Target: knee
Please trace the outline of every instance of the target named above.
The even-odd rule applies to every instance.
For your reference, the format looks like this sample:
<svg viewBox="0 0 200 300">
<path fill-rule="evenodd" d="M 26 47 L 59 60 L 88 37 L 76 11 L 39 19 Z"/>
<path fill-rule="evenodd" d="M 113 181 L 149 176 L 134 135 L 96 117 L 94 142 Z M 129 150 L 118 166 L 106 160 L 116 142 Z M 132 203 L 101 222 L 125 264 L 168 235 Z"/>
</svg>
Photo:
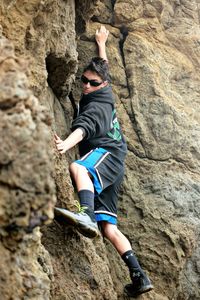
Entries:
<svg viewBox="0 0 200 300">
<path fill-rule="evenodd" d="M 103 236 L 110 240 L 110 239 L 112 240 L 116 235 L 117 237 L 118 231 L 117 227 L 116 225 L 105 222 L 102 222 L 102 230 Z"/>
<path fill-rule="evenodd" d="M 80 165 L 75 162 L 74 162 L 70 164 L 69 168 L 70 174 L 71 174 L 73 178 L 80 174 L 81 175 L 87 175 L 87 173 L 88 173 L 86 168 L 84 166 Z"/>
<path fill-rule="evenodd" d="M 74 162 L 72 163 L 71 163 L 69 167 L 69 170 L 72 176 L 73 175 L 77 172 L 78 165 Z"/>
</svg>

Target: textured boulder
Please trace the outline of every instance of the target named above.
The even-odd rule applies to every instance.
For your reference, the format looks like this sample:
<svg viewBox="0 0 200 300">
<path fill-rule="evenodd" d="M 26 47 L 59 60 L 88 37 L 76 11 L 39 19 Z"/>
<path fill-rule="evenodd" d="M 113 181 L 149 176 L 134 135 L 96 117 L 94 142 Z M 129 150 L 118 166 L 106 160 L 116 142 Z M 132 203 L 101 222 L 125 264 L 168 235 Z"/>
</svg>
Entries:
<svg viewBox="0 0 200 300">
<path fill-rule="evenodd" d="M 52 209 L 55 203 L 55 193 L 54 182 L 52 177 L 53 171 L 52 164 L 49 159 L 52 154 L 50 146 L 48 147 L 51 138 L 48 125 L 49 119 L 45 110 L 39 103 L 37 98 L 34 97 L 28 86 L 28 81 L 25 73 L 27 69 L 27 63 L 15 56 L 13 45 L 1 35 L 0 40 L 0 96 L 1 94 L 0 107 L 1 146 L 0 155 L 0 226 L 1 244 L 0 248 L 1 262 L 1 277 L 0 286 L 2 299 L 49 299 L 52 268 L 48 253 L 41 244 L 41 233 L 35 227 L 43 224 L 53 218 Z"/>
</svg>

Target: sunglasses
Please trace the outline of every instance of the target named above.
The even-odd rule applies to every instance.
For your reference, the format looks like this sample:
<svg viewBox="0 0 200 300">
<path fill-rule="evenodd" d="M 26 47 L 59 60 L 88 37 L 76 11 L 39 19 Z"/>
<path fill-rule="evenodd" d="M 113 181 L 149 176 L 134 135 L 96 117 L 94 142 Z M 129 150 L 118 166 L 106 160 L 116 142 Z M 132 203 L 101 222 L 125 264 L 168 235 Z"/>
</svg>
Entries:
<svg viewBox="0 0 200 300">
<path fill-rule="evenodd" d="M 86 77 L 83 75 L 81 77 L 81 81 L 85 84 L 90 83 L 90 85 L 95 87 L 99 86 L 104 82 L 98 82 L 95 80 L 90 80 Z"/>
</svg>

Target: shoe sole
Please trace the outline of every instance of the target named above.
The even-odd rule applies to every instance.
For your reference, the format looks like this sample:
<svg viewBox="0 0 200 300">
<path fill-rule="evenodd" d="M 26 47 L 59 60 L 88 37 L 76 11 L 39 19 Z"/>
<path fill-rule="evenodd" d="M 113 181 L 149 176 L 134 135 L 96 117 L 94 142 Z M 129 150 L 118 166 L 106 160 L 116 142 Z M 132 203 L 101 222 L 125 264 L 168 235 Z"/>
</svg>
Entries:
<svg viewBox="0 0 200 300">
<path fill-rule="evenodd" d="M 86 237 L 90 238 L 94 238 L 98 236 L 99 234 L 99 230 L 91 227 L 84 224 L 82 224 L 72 216 L 67 214 L 64 214 L 66 213 L 62 211 L 57 208 L 54 209 L 56 220 L 59 221 L 63 222 L 66 224 L 67 221 L 67 224 L 71 225 L 77 229 L 80 233 Z"/>
<path fill-rule="evenodd" d="M 134 294 L 134 295 L 128 292 L 130 291 L 126 290 L 126 286 L 124 289 L 124 291 L 129 297 L 133 297 L 134 298 L 140 295 L 150 291 L 153 290 L 154 286 L 153 288 L 153 285 L 149 285 L 147 286 L 143 289 L 139 291 L 137 291 L 139 292 Z"/>
</svg>

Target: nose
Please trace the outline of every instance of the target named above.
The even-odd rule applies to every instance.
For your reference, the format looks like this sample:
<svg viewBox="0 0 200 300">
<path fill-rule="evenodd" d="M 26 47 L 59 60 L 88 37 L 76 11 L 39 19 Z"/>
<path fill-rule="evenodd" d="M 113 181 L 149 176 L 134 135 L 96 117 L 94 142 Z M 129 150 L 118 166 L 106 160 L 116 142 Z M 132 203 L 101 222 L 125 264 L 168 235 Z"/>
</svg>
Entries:
<svg viewBox="0 0 200 300">
<path fill-rule="evenodd" d="M 90 86 L 90 82 L 89 82 L 85 84 L 88 89 Z"/>
</svg>

